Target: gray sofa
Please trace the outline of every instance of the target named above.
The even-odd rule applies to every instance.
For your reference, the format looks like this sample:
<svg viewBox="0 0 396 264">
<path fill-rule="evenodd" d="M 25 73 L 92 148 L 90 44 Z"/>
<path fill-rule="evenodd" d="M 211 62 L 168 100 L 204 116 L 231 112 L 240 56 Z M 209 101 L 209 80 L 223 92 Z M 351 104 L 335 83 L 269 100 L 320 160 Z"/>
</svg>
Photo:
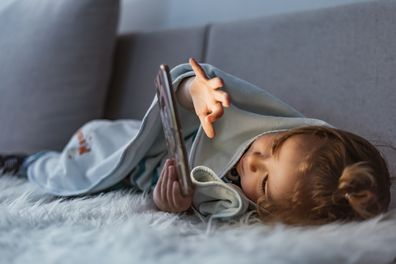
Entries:
<svg viewBox="0 0 396 264">
<path fill-rule="evenodd" d="M 52 17 L 52 25 L 44 28 L 37 26 L 42 35 L 29 34 L 32 44 L 22 55 L 19 50 L 13 53 L 23 59 L 21 63 L 16 60 L 7 68 L 0 69 L 0 76 L 3 81 L 2 92 L 0 99 L 0 152 L 33 152 L 45 149 L 61 149 L 75 130 L 90 119 L 105 118 L 113 119 L 128 118 L 140 119 L 152 100 L 154 93 L 153 79 L 161 62 L 172 66 L 186 62 L 190 56 L 213 65 L 262 87 L 290 104 L 307 116 L 322 119 L 340 128 L 352 131 L 364 136 L 379 145 L 396 145 L 395 77 L 396 61 L 396 0 L 372 1 L 311 11 L 185 29 L 115 35 L 118 11 L 117 1 L 99 1 L 84 0 L 79 5 L 96 15 L 88 16 L 76 8 L 62 9 L 64 17 L 75 16 L 75 25 L 68 20 L 59 22 L 59 14 Z M 47 49 L 40 54 L 36 45 L 42 44 L 44 33 L 52 32 L 60 23 L 64 31 L 52 36 L 58 39 L 57 45 L 45 42 Z M 381 147 L 394 174 L 396 166 L 396 151 L 390 147 Z M 14 36 L 7 42 L 0 42 L 3 51 L 0 55 L 2 61 L 10 57 L 3 49 L 9 50 L 20 40 Z M 16 23 L 16 27 L 31 32 L 31 20 L 28 24 Z M 35 67 L 26 68 L 30 56 L 33 60 Z M 0 34 L 7 34 L 6 26 L 2 23 Z M 25 79 L 11 72 L 25 73 Z M 19 14 L 20 8 L 13 8 L 14 13 Z M 72 48 L 79 53 L 68 54 Z M 68 1 L 62 0 L 63 5 L 67 7 Z M 67 46 L 71 36 L 74 42 Z M 71 77 L 67 80 L 65 70 Z"/>
</svg>

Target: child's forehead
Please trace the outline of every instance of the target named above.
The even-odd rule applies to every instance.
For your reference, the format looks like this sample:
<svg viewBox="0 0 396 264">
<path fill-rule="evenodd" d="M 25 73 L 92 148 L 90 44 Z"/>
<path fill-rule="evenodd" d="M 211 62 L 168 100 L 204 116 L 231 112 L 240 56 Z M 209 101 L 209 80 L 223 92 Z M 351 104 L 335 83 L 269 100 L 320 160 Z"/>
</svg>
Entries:
<svg viewBox="0 0 396 264">
<path fill-rule="evenodd" d="M 304 134 L 300 134 L 288 135 L 286 129 L 281 131 L 276 131 L 264 133 L 257 136 L 252 141 L 245 150 L 245 152 L 250 149 L 257 147 L 261 149 L 265 149 L 271 151 L 277 156 L 278 156 L 281 149 L 288 150 L 288 152 L 293 151 L 297 155 L 305 155 L 314 150 L 317 146 L 321 145 L 322 139 L 314 135 Z"/>
<path fill-rule="evenodd" d="M 249 146 L 249 147 L 253 145 L 253 144 L 256 146 L 261 146 L 272 147 L 272 145 L 286 132 L 271 132 L 273 133 L 268 133 L 262 134 L 258 136 L 253 140 Z"/>
<path fill-rule="evenodd" d="M 287 138 L 276 151 L 278 156 L 292 155 L 296 156 L 305 157 L 314 151 L 318 147 L 323 144 L 324 140 L 314 135 L 297 134 Z"/>
</svg>

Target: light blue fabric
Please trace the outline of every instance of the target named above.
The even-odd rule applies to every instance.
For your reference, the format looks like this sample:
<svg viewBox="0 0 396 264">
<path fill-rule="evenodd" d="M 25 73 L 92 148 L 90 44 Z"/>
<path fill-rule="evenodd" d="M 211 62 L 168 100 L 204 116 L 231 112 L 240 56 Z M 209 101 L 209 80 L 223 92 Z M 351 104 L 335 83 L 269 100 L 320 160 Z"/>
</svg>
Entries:
<svg viewBox="0 0 396 264">
<path fill-rule="evenodd" d="M 208 167 L 204 166 L 196 166 L 191 172 L 191 180 L 195 187 L 195 192 L 193 198 L 193 206 L 203 217 L 207 216 L 211 218 L 228 218 L 240 216 L 250 208 L 255 209 L 255 204 L 247 198 L 239 187 L 230 183 L 226 183 Z"/>
<path fill-rule="evenodd" d="M 142 190 L 150 190 L 161 169 L 167 152 L 156 98 L 155 97 L 142 122 L 135 120 L 124 120 L 114 121 L 96 120 L 85 125 L 75 134 L 65 148 L 62 153 L 49 152 L 37 159 L 28 169 L 28 178 L 50 193 L 67 196 L 96 192 L 111 187 L 131 172 L 131 180 L 133 185 Z M 180 107 L 180 117 L 187 142 L 187 149 L 189 153 L 189 161 L 191 168 L 202 165 L 210 168 L 217 177 L 222 178 L 226 173 L 239 159 L 243 152 L 256 137 L 265 133 L 286 130 L 294 127 L 312 125 L 328 125 L 323 121 L 305 118 L 297 111 L 261 89 L 245 81 L 224 72 L 210 65 L 202 64 L 206 74 L 211 78 L 217 76 L 223 79 L 224 83 L 223 90 L 227 91 L 231 97 L 232 105 L 225 109 L 223 117 L 215 123 L 216 137 L 212 140 L 206 137 L 195 114 Z M 189 64 L 182 64 L 173 69 L 171 73 L 175 90 L 183 79 L 195 75 Z M 222 195 L 227 200 L 229 195 L 237 195 L 238 192 L 227 191 L 223 194 L 215 196 L 218 201 Z M 211 200 L 205 199 L 204 203 L 211 203 L 210 208 L 225 208 L 214 204 Z M 241 210 L 246 210 L 246 206 L 238 206 L 238 210 L 234 211 L 233 215 L 239 215 Z M 203 200 L 195 199 L 200 201 L 197 207 L 209 208 L 203 204 Z M 197 187 L 196 194 L 200 194 L 200 188 Z M 233 197 L 235 201 L 245 198 Z M 203 191 L 207 192 L 209 188 L 205 187 Z M 211 189 L 216 192 L 216 186 Z"/>
</svg>

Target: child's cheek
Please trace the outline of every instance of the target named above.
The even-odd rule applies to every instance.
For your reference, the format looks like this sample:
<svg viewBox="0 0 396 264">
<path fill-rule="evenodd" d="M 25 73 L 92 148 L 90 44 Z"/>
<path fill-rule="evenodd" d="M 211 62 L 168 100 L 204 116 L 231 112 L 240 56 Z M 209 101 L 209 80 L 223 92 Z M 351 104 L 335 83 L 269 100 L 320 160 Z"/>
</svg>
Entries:
<svg viewBox="0 0 396 264">
<path fill-rule="evenodd" d="M 255 182 L 246 177 L 242 177 L 241 180 L 241 187 L 245 195 L 251 200 L 255 202 L 258 199 L 257 186 Z"/>
</svg>

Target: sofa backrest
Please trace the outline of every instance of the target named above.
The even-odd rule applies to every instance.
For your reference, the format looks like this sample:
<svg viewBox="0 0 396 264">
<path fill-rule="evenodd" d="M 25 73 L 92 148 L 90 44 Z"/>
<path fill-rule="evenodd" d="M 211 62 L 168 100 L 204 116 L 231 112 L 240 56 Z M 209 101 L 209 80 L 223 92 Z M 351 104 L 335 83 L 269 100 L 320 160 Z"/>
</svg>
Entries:
<svg viewBox="0 0 396 264">
<path fill-rule="evenodd" d="M 154 79 L 159 69 L 159 65 L 164 63 L 169 65 L 170 68 L 187 61 L 189 57 L 195 57 L 200 60 L 203 60 L 205 42 L 206 28 L 205 26 L 193 28 L 176 30 L 168 30 L 159 32 L 126 34 L 119 36 L 114 57 L 113 75 L 111 83 L 108 93 L 108 98 L 105 111 L 105 118 L 114 119 L 126 118 L 141 119 L 152 101 L 155 93 Z"/>
<path fill-rule="evenodd" d="M 22 1 L 13 0 L 0 2 L 0 154 L 17 152 L 32 153 L 45 149 L 54 150 L 61 150 L 67 143 L 72 134 L 85 123 L 102 116 L 111 69 L 112 55 L 115 40 L 120 4 L 118 0 L 86 0 L 76 1 L 62 0 Z"/>
</svg>

